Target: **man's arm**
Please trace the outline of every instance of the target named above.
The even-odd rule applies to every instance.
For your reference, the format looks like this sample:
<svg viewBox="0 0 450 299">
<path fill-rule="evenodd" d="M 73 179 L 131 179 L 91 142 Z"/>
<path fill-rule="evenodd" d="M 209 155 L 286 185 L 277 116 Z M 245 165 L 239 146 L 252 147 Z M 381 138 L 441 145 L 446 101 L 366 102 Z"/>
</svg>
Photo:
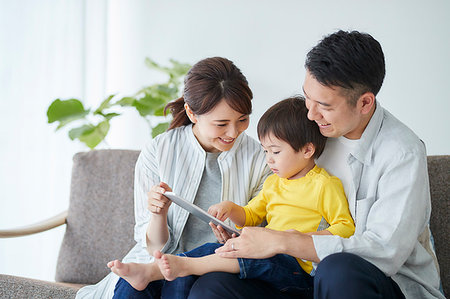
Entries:
<svg viewBox="0 0 450 299">
<path fill-rule="evenodd" d="M 320 261 L 315 250 L 312 238 L 311 236 L 297 231 L 279 231 L 258 227 L 244 227 L 240 236 L 236 238 L 229 239 L 223 246 L 215 251 L 222 257 L 231 258 L 256 258 L 258 259 L 271 257 L 277 254 L 286 254 L 314 262 Z"/>
</svg>

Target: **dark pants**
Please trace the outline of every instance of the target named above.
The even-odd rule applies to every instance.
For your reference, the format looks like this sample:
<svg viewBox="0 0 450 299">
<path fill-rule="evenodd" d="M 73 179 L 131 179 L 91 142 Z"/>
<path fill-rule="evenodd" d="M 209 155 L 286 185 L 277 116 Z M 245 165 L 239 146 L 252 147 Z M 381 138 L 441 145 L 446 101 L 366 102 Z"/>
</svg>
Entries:
<svg viewBox="0 0 450 299">
<path fill-rule="evenodd" d="M 121 278 L 120 278 L 115 287 L 113 298 L 119 298 L 148 299 L 167 298 L 169 299 L 186 298 L 189 294 L 191 287 L 198 277 L 199 276 L 187 276 L 178 278 L 172 281 L 160 280 L 151 282 L 144 290 L 140 291 L 133 288 L 128 282 Z M 179 256 L 200 257 L 210 254 L 213 249 L 209 248 L 204 248 L 204 250 L 198 248 L 185 253 L 179 254 Z"/>
<path fill-rule="evenodd" d="M 314 295 L 306 290 L 301 294 L 281 291 L 273 285 L 259 279 L 240 279 L 238 275 L 220 272 L 209 273 L 200 277 L 192 276 L 177 279 L 171 282 L 159 281 L 150 283 L 146 290 L 139 292 L 132 288 L 127 282 L 122 279 L 117 283 L 114 298 L 159 298 L 160 294 L 164 298 L 181 298 L 198 299 L 245 299 L 252 298 L 265 299 L 278 298 L 282 299 L 299 298 L 324 298 L 342 299 L 361 298 L 368 299 L 375 298 L 398 299 L 405 298 L 396 283 L 382 272 L 374 265 L 355 255 L 346 253 L 337 253 L 329 256 L 320 262 L 314 277 Z M 191 252 L 185 255 L 194 257 Z"/>
<path fill-rule="evenodd" d="M 366 299 L 377 298 L 396 299 L 405 298 L 401 292 L 397 284 L 372 264 L 361 258 L 355 255 L 346 253 L 340 253 L 331 255 L 323 260 L 319 265 L 316 271 L 314 279 L 314 294 L 305 294 L 301 296 L 281 292 L 270 285 L 261 281 L 255 280 L 240 280 L 235 276 L 225 273 L 213 273 L 207 274 L 197 279 L 190 292 L 189 299 L 223 299 L 227 298 L 234 299 L 243 299 L 256 298 L 260 299 L 281 298 L 285 299 L 290 298 L 317 298 L 350 299 L 354 298 L 358 299 L 362 298 Z"/>
<path fill-rule="evenodd" d="M 297 296 L 312 293 L 313 282 L 313 278 L 302 269 L 295 258 L 287 255 L 280 254 L 271 258 L 265 259 L 238 259 L 240 270 L 239 276 L 233 274 L 234 277 L 244 279 L 256 279 L 269 284 L 282 293 L 296 294 Z M 196 275 L 178 278 L 171 282 L 161 280 L 150 283 L 144 291 L 138 291 L 131 287 L 126 281 L 121 278 L 116 285 L 114 294 L 114 298 L 160 298 L 187 298 L 192 286 L 198 277 Z M 222 244 L 212 243 L 208 243 L 193 250 L 186 253 L 180 254 L 181 256 L 198 257 L 209 255 L 214 253 L 215 249 L 219 248 Z"/>
</svg>

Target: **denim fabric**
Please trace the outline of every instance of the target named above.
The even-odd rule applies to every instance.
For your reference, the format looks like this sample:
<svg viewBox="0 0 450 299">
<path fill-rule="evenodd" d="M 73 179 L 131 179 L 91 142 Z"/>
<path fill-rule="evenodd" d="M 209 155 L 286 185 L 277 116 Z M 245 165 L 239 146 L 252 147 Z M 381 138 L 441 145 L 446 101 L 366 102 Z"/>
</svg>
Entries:
<svg viewBox="0 0 450 299">
<path fill-rule="evenodd" d="M 348 253 L 337 253 L 324 258 L 318 265 L 314 281 L 314 298 L 321 299 L 326 299 L 330 298 L 337 299 L 360 298 L 369 299 L 375 298 L 394 299 L 404 299 L 405 297 L 398 286 L 393 279 L 387 276 L 374 265 L 362 258 L 356 255 Z"/>
<path fill-rule="evenodd" d="M 312 293 L 303 295 L 281 292 L 273 287 L 272 285 L 257 279 L 241 279 L 235 274 L 220 272 L 213 272 L 204 275 L 198 278 L 192 287 L 188 299 L 252 299 L 312 299 Z"/>
<path fill-rule="evenodd" d="M 279 254 L 273 257 L 265 259 L 247 259 L 239 258 L 240 272 L 239 278 L 244 279 L 258 279 L 267 282 L 280 291 L 295 294 L 303 294 L 311 292 L 313 287 L 313 277 L 312 277 L 302 269 L 297 260 L 292 256 L 281 254 Z"/>
<path fill-rule="evenodd" d="M 313 278 L 302 269 L 295 258 L 288 255 L 279 254 L 271 258 L 265 259 L 247 259 L 239 258 L 240 273 L 239 278 L 244 279 L 257 279 L 271 284 L 274 288 L 282 292 L 297 294 L 303 294 L 312 292 L 313 284 Z M 222 246 L 221 244 L 213 243 L 207 243 L 185 254 L 186 256 L 193 257 L 198 257 L 213 254 L 216 249 Z"/>
<path fill-rule="evenodd" d="M 138 291 L 131 286 L 128 282 L 121 278 L 116 285 L 113 298 L 130 298 L 142 299 L 140 298 L 153 299 L 159 298 L 178 299 L 187 298 L 194 282 L 197 280 L 198 276 L 187 276 L 178 278 L 172 281 L 161 280 L 152 282 L 142 291 Z M 221 244 L 213 243 L 207 243 L 189 252 L 178 254 L 179 256 L 196 257 L 200 257 L 214 253 L 215 249 L 221 246 Z"/>
</svg>

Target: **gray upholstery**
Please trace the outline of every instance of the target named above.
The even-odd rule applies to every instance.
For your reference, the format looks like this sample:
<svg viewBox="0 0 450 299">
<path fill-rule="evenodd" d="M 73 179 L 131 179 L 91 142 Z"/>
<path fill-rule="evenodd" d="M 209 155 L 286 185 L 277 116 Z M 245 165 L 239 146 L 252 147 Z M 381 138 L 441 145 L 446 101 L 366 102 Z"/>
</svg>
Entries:
<svg viewBox="0 0 450 299">
<path fill-rule="evenodd" d="M 135 243 L 133 239 L 134 212 L 133 207 L 133 190 L 134 168 L 139 152 L 126 150 L 100 150 L 75 154 L 72 174 L 71 197 L 66 231 L 59 255 L 57 268 L 56 281 L 60 281 L 85 284 L 92 284 L 97 282 L 110 272 L 104 265 L 110 260 L 123 257 Z M 433 234 L 445 293 L 450 295 L 450 279 L 449 274 L 450 258 L 448 226 L 449 220 L 449 180 L 450 156 L 429 156 L 428 160 L 432 201 L 431 229 Z M 60 284 L 27 279 L 5 275 L 0 275 L 0 298 L 73 298 L 79 286 L 64 286 Z"/>
<path fill-rule="evenodd" d="M 440 268 L 441 278 L 445 294 L 450 295 L 450 235 L 449 231 L 450 211 L 449 189 L 450 179 L 450 156 L 428 156 L 428 169 L 430 181 L 430 189 L 432 202 L 431 229 L 434 239 L 436 252 Z"/>
<path fill-rule="evenodd" d="M 58 283 L 44 281 L 19 277 L 7 275 L 0 275 L 0 298 L 3 299 L 46 299 L 50 298 L 65 299 L 74 298 L 79 287 L 73 287 Z"/>
<path fill-rule="evenodd" d="M 111 271 L 106 267 L 106 263 L 114 259 L 121 258 L 130 250 L 135 243 L 133 239 L 134 215 L 133 187 L 134 175 L 134 168 L 139 152 L 123 150 L 100 150 L 75 154 L 73 161 L 72 178 L 69 211 L 67 221 L 67 226 L 58 259 L 56 273 L 56 281 L 87 284 L 95 284 Z"/>
</svg>

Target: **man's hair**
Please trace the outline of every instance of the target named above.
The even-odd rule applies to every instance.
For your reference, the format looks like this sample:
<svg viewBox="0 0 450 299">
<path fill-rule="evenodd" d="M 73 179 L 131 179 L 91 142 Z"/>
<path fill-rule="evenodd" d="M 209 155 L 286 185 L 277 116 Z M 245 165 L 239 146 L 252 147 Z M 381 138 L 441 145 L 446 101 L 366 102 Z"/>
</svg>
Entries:
<svg viewBox="0 0 450 299">
<path fill-rule="evenodd" d="M 314 158 L 318 158 L 323 151 L 326 141 L 326 137 L 321 134 L 317 124 L 307 118 L 308 109 L 306 107 L 304 97 L 300 96 L 288 98 L 279 102 L 268 109 L 259 120 L 257 128 L 258 138 L 261 139 L 271 134 L 275 137 L 288 143 L 296 152 L 300 151 L 303 147 L 309 143 L 313 144 L 315 148 Z"/>
<path fill-rule="evenodd" d="M 355 106 L 358 99 L 364 92 L 371 92 L 376 96 L 382 85 L 385 75 L 385 61 L 383 52 L 380 44 L 369 34 L 356 31 L 347 32 L 341 30 L 323 38 L 314 48 L 309 51 L 306 58 L 305 67 L 315 79 L 325 86 L 338 86 L 343 88 L 343 96 L 347 97 L 349 105 Z"/>
</svg>

